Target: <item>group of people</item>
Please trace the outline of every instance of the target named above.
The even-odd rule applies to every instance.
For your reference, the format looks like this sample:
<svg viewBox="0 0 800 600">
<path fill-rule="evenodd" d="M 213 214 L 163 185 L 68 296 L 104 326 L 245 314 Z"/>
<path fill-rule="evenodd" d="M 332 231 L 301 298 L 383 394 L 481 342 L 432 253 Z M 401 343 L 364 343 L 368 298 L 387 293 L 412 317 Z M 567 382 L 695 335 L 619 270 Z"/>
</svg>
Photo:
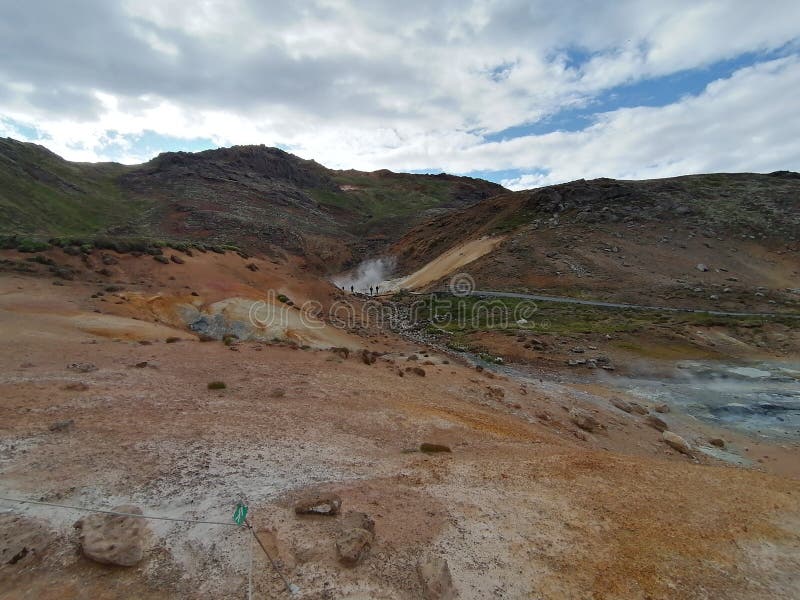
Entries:
<svg viewBox="0 0 800 600">
<path fill-rule="evenodd" d="M 380 286 L 376 285 L 369 287 L 369 295 L 371 296 L 375 295 L 379 295 L 380 291 Z M 366 289 L 364 292 L 358 292 L 354 289 L 354 285 L 350 285 L 350 294 L 362 293 L 366 293 Z M 343 285 L 341 290 L 345 291 L 345 287 Z"/>
</svg>

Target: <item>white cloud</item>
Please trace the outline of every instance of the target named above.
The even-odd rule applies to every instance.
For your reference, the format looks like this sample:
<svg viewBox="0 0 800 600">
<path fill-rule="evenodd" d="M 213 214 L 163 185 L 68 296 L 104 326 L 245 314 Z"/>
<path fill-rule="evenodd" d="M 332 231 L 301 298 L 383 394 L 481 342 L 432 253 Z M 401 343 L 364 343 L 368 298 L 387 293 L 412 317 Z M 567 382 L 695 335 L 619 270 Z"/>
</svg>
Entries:
<svg viewBox="0 0 800 600">
<path fill-rule="evenodd" d="M 792 126 L 755 117 L 763 111 L 776 115 L 792 99 L 749 92 L 746 88 L 758 72 L 773 89 L 794 74 L 794 62 L 764 68 L 719 83 L 719 95 L 744 114 L 744 127 L 726 128 L 728 133 L 688 124 L 692 112 L 706 108 L 705 118 L 728 120 L 722 109 L 714 110 L 713 86 L 693 104 L 691 98 L 672 107 L 625 110 L 603 115 L 587 130 L 487 143 L 484 135 L 539 120 L 569 105 L 582 105 L 615 86 L 711 64 L 743 53 L 773 50 L 797 41 L 800 5 L 792 1 L 753 3 L 684 0 L 658 4 L 643 0 L 623 0 L 612 3 L 449 0 L 438 2 L 376 0 L 366 5 L 346 0 L 322 0 L 290 3 L 255 0 L 210 0 L 200 4 L 169 0 L 128 0 L 120 5 L 99 0 L 55 1 L 3 2 L 0 13 L 0 116 L 39 130 L 38 140 L 65 157 L 80 160 L 117 158 L 132 163 L 150 158 L 135 138 L 147 130 L 178 139 L 208 138 L 219 144 L 256 143 L 287 146 L 298 154 L 337 168 L 444 169 L 454 171 L 522 169 L 529 172 L 549 170 L 549 176 L 524 176 L 512 186 L 596 174 L 634 177 L 704 164 L 733 170 L 736 165 L 774 164 L 747 152 L 737 157 L 730 148 L 766 147 L 757 137 L 772 141 Z M 681 146 L 681 158 L 670 148 L 627 128 L 638 128 Z M 782 158 L 795 156 L 789 141 Z M 576 65 L 574 56 L 589 57 Z"/>
</svg>

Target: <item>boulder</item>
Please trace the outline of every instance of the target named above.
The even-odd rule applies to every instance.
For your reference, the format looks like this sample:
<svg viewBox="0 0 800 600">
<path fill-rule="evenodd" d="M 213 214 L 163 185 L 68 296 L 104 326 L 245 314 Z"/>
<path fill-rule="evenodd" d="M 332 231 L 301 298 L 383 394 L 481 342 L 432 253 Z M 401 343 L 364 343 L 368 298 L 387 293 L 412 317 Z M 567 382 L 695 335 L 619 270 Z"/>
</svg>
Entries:
<svg viewBox="0 0 800 600">
<path fill-rule="evenodd" d="M 350 511 L 344 515 L 342 519 L 342 528 L 343 530 L 355 528 L 363 529 L 368 531 L 374 533 L 375 524 L 372 518 L 362 512 L 354 511 Z"/>
<path fill-rule="evenodd" d="M 79 537 L 80 546 L 85 556 L 99 563 L 123 566 L 134 566 L 142 560 L 144 553 L 144 546 L 147 529 L 146 521 L 138 517 L 95 513 L 88 515 L 75 523 L 75 528 L 80 530 Z M 138 507 L 130 505 L 124 505 L 113 508 L 115 512 L 141 515 L 142 511 Z"/>
<path fill-rule="evenodd" d="M 658 413 L 665 414 L 670 412 L 670 409 L 669 405 L 663 403 L 658 405 L 653 409 Z"/>
<path fill-rule="evenodd" d="M 361 562 L 369 551 L 374 540 L 374 534 L 366 529 L 356 527 L 346 529 L 340 533 L 336 540 L 335 544 L 339 560 L 344 564 L 348 566 L 354 566 Z"/>
<path fill-rule="evenodd" d="M 611 404 L 617 408 L 627 413 L 631 413 L 633 409 L 632 408 L 631 404 L 621 399 L 616 398 L 612 398 L 610 401 Z"/>
<path fill-rule="evenodd" d="M 571 421 L 581 429 L 590 432 L 594 432 L 601 428 L 599 421 L 594 416 L 583 410 L 576 408 L 569 409 L 569 417 Z"/>
<path fill-rule="evenodd" d="M 674 449 L 689 456 L 693 456 L 691 447 L 687 441 L 675 433 L 668 431 L 664 431 L 662 434 L 662 440 Z"/>
<path fill-rule="evenodd" d="M 719 448 L 725 448 L 725 443 L 723 439 L 719 438 L 712 438 L 708 440 L 711 445 L 716 447 Z"/>
<path fill-rule="evenodd" d="M 703 272 L 707 272 L 710 270 L 709 269 L 705 264 L 701 263 L 700 263 L 696 265 L 696 269 L 699 271 Z"/>
<path fill-rule="evenodd" d="M 633 413 L 641 415 L 645 415 L 648 414 L 648 410 L 646 408 L 639 404 L 631 402 L 630 405 Z"/>
<path fill-rule="evenodd" d="M 667 431 L 668 427 L 667 423 L 658 417 L 654 415 L 648 415 L 645 419 L 645 423 L 651 427 L 661 432 Z"/>
<path fill-rule="evenodd" d="M 454 600 L 459 596 L 453 585 L 452 579 L 447 561 L 442 558 L 437 557 L 428 559 L 419 563 L 417 567 L 417 571 L 422 589 L 422 597 L 426 600 Z"/>
<path fill-rule="evenodd" d="M 296 501 L 294 505 L 294 510 L 296 514 L 316 514 L 329 516 L 333 516 L 339 514 L 342 502 L 340 497 L 334 493 L 318 493 L 304 496 Z"/>
</svg>

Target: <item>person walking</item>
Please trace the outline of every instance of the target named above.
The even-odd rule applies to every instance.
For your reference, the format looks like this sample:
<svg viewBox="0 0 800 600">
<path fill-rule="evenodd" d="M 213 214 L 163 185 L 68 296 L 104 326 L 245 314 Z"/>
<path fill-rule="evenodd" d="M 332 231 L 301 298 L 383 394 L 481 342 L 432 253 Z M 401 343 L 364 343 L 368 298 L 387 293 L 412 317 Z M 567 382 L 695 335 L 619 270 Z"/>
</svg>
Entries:
<svg viewBox="0 0 800 600">
<path fill-rule="evenodd" d="M 373 295 L 373 288 L 371 285 L 369 289 L 370 291 L 370 295 Z"/>
<path fill-rule="evenodd" d="M 375 295 L 379 295 L 379 286 L 376 285 L 375 290 Z"/>
<path fill-rule="evenodd" d="M 352 285 L 351 284 L 350 289 L 351 294 L 355 293 L 354 292 L 354 286 Z"/>
</svg>

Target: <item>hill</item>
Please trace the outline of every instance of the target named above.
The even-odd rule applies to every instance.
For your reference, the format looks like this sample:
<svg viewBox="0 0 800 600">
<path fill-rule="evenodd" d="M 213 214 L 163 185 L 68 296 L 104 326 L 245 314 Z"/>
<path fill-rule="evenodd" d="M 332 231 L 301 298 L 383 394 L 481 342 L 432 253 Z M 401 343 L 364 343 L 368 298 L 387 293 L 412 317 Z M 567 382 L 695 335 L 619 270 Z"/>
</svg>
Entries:
<svg viewBox="0 0 800 600">
<path fill-rule="evenodd" d="M 447 216 L 432 219 L 413 228 L 391 247 L 404 274 L 415 271 L 436 257 L 483 236 L 500 236 L 503 242 L 465 267 L 482 289 L 546 293 L 609 300 L 646 303 L 663 299 L 663 304 L 736 308 L 796 304 L 800 267 L 798 248 L 800 237 L 800 175 L 788 171 L 769 174 L 711 174 L 642 181 L 582 180 L 538 189 L 499 195 Z M 446 277 L 428 287 L 443 287 Z"/>
<path fill-rule="evenodd" d="M 0 206 L 8 217 L 0 226 L 0 232 L 44 239 L 80 235 L 88 241 L 100 236 L 174 240 L 233 245 L 256 251 L 284 251 L 309 257 L 309 261 L 321 269 L 337 269 L 356 255 L 374 250 L 426 216 L 466 206 L 506 190 L 499 185 L 476 179 L 443 175 L 396 174 L 385 170 L 372 173 L 330 170 L 313 161 L 305 160 L 276 148 L 261 146 L 239 146 L 193 153 L 167 152 L 142 165 L 126 166 L 113 163 L 72 163 L 37 145 L 6 139 L 0 141 Z"/>
</svg>

